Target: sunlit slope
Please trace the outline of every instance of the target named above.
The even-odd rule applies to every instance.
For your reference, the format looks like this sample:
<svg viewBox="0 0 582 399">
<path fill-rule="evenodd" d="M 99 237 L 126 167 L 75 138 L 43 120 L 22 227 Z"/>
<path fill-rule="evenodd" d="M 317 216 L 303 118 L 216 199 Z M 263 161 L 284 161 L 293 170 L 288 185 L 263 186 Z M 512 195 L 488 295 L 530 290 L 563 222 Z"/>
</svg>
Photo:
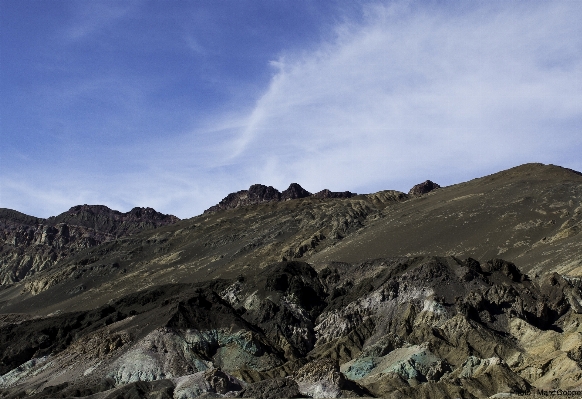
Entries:
<svg viewBox="0 0 582 399">
<path fill-rule="evenodd" d="M 419 198 L 413 198 L 394 207 L 387 208 L 381 213 L 382 217 L 340 243 L 310 257 L 309 262 L 321 267 L 329 261 L 356 262 L 362 260 L 389 256 L 436 255 L 470 256 L 482 260 L 498 257 L 513 261 L 525 272 L 541 274 L 554 271 L 582 276 L 582 176 L 577 172 L 551 165 L 528 164 L 464 183 L 439 189 Z"/>
<path fill-rule="evenodd" d="M 74 254 L 51 267 L 15 284 L 0 288 L 0 309 L 4 312 L 27 312 L 32 309 L 41 315 L 66 308 L 70 310 L 91 308 L 132 292 L 163 284 L 187 283 L 259 273 L 265 267 L 275 262 L 309 257 L 313 253 L 335 244 L 356 231 L 363 228 L 386 207 L 399 205 L 406 197 L 402 192 L 386 191 L 377 194 L 346 199 L 325 199 L 309 198 L 280 202 L 259 204 L 202 215 L 167 226 L 111 241 Z"/>
</svg>

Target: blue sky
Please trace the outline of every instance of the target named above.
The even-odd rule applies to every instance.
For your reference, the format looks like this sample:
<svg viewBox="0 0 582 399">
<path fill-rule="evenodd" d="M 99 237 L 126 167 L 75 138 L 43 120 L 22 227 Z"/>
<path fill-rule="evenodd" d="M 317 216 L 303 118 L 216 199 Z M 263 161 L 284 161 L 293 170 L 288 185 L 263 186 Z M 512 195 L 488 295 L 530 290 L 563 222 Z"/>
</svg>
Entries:
<svg viewBox="0 0 582 399">
<path fill-rule="evenodd" d="M 300 0 L 276 1 L 60 1 L 0 0 L 0 206 L 42 217 L 58 214 L 77 204 L 103 204 L 122 211 L 143 205 L 184 218 L 196 215 L 228 194 L 260 182 L 283 190 L 293 181 L 313 192 L 326 188 L 364 193 L 388 189 L 406 190 L 427 178 L 446 186 L 528 162 L 552 163 L 582 171 L 582 23 L 582 2 L 469 2 L 429 1 L 365 2 Z"/>
</svg>

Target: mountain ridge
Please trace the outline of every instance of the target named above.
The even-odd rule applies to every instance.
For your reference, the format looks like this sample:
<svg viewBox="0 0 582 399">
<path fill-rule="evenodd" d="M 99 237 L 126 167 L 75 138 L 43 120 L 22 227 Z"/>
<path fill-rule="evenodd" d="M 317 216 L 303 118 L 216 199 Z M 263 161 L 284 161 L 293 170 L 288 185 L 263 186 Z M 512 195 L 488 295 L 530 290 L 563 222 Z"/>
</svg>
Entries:
<svg viewBox="0 0 582 399">
<path fill-rule="evenodd" d="M 406 193 L 389 190 L 340 198 L 317 198 L 293 183 L 285 194 L 263 185 L 233 193 L 222 209 L 148 229 L 138 224 L 135 231 L 69 253 L 24 279 L 0 284 L 0 399 L 69 397 L 114 398 L 152 397 L 172 399 L 191 397 L 299 397 L 480 398 L 534 394 L 538 390 L 582 391 L 582 174 L 553 165 L 528 164 L 443 188 L 427 180 Z M 78 220 L 110 232 L 116 214 L 96 224 L 88 209 L 79 208 L 59 220 Z M 10 242 L 1 241 L 4 259 L 24 259 Z M 24 223 L 40 220 L 11 210 L 1 211 Z M 131 224 L 146 211 L 135 211 Z M 57 244 L 61 230 L 51 238 Z"/>
<path fill-rule="evenodd" d="M 14 283 L 53 265 L 79 251 L 141 231 L 178 222 L 180 219 L 172 215 L 161 214 L 150 208 L 142 208 L 136 207 L 125 213 L 119 212 L 102 205 L 85 205 L 72 206 L 68 211 L 45 219 L 31 216 L 9 209 L 0 209 L 0 241 L 5 244 L 0 247 L 0 284 Z"/>
<path fill-rule="evenodd" d="M 204 211 L 205 214 L 239 207 L 267 202 L 276 202 L 311 197 L 324 199 L 327 198 L 349 198 L 358 195 L 349 191 L 339 192 L 335 192 L 325 189 L 313 194 L 304 189 L 297 183 L 291 183 L 287 189 L 281 192 L 273 187 L 260 184 L 251 185 L 248 190 L 242 190 L 228 194 L 226 197 L 217 204 Z"/>
</svg>

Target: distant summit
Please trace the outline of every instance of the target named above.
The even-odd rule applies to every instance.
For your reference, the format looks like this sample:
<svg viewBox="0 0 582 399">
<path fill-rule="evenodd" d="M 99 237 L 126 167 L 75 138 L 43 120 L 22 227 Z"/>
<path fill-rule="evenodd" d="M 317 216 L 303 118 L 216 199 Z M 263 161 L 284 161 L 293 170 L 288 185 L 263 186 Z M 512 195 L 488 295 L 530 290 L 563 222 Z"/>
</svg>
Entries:
<svg viewBox="0 0 582 399">
<path fill-rule="evenodd" d="M 204 214 L 216 212 L 229 209 L 233 209 L 249 205 L 267 202 L 275 202 L 291 200 L 310 197 L 321 199 L 341 199 L 352 198 L 358 194 L 349 191 L 335 192 L 325 189 L 313 194 L 306 190 L 297 183 L 291 183 L 287 189 L 281 192 L 271 186 L 267 186 L 260 184 L 251 185 L 248 190 L 242 190 L 229 194 L 217 204 L 204 211 Z M 441 186 L 429 180 L 416 185 L 409 191 L 408 195 L 403 194 L 405 200 L 410 197 L 417 197 L 439 188 Z"/>
<path fill-rule="evenodd" d="M 326 188 L 313 194 L 306 190 L 299 183 L 291 183 L 287 189 L 282 192 L 273 187 L 260 184 L 251 185 L 248 189 L 230 193 L 217 204 L 205 210 L 204 214 L 212 213 L 224 210 L 239 208 L 244 206 L 268 202 L 276 202 L 292 200 L 310 197 L 320 199 L 346 199 L 359 195 L 350 191 L 334 192 Z M 582 174 L 578 171 L 554 165 L 546 165 L 539 163 L 531 163 L 522 165 L 488 176 L 484 177 L 480 179 L 518 178 L 522 178 L 526 176 L 545 176 L 550 179 L 552 178 L 565 177 Z M 440 185 L 430 180 L 414 185 L 407 194 L 402 193 L 402 200 L 419 197 L 441 188 Z"/>
<path fill-rule="evenodd" d="M 71 207 L 69 210 L 58 215 L 46 219 L 46 224 L 53 225 L 64 223 L 91 228 L 106 233 L 117 235 L 127 235 L 148 228 L 153 228 L 178 222 L 180 219 L 176 216 L 161 213 L 150 207 L 135 207 L 128 212 L 124 213 L 109 208 L 103 205 L 89 205 L 85 204 Z"/>
<path fill-rule="evenodd" d="M 53 266 L 61 260 L 81 251 L 120 238 L 180 221 L 179 217 L 160 213 L 151 208 L 136 207 L 125 214 L 102 205 L 84 205 L 72 206 L 68 211 L 46 219 L 33 217 L 10 209 L 0 208 L 0 242 L 6 244 L 0 247 L 0 284 L 11 284 Z"/>
<path fill-rule="evenodd" d="M 204 211 L 204 213 L 211 213 L 223 210 L 232 209 L 244 206 L 266 202 L 274 202 L 291 200 L 310 197 L 325 199 L 328 198 L 349 198 L 357 195 L 348 191 L 342 192 L 333 192 L 327 189 L 322 190 L 315 194 L 310 193 L 297 183 L 291 183 L 287 189 L 281 192 L 271 186 L 267 186 L 260 184 L 251 185 L 248 190 L 241 190 L 228 195 L 216 205 L 213 206 Z"/>
<path fill-rule="evenodd" d="M 281 201 L 281 193 L 276 189 L 271 186 L 267 186 L 260 184 L 255 184 L 250 186 L 248 190 L 242 190 L 229 194 L 217 204 L 207 209 L 204 213 L 210 213 L 224 210 L 237 208 L 243 206 L 260 203 L 274 201 Z"/>
</svg>

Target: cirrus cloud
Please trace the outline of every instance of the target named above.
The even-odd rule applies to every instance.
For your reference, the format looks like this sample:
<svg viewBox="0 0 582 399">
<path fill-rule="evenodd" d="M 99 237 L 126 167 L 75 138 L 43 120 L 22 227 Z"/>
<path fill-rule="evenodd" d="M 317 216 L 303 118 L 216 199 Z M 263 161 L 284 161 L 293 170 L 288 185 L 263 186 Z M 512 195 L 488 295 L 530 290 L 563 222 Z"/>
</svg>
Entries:
<svg viewBox="0 0 582 399">
<path fill-rule="evenodd" d="M 280 185 L 297 180 L 314 189 L 329 186 L 362 190 L 389 188 L 391 184 L 403 189 L 414 181 L 430 177 L 450 184 L 470 177 L 531 161 L 550 162 L 581 168 L 577 151 L 582 143 L 579 133 L 582 111 L 582 89 L 580 79 L 582 68 L 582 30 L 577 18 L 582 10 L 579 3 L 565 3 L 509 4 L 483 5 L 470 9 L 415 7 L 415 3 L 394 6 L 376 5 L 368 7 L 364 21 L 358 24 L 344 24 L 338 27 L 335 41 L 322 44 L 316 51 L 283 55 L 271 64 L 277 69 L 267 91 L 258 102 L 237 142 L 236 159 L 247 159 L 270 167 L 262 172 L 259 165 L 253 171 Z"/>
</svg>

